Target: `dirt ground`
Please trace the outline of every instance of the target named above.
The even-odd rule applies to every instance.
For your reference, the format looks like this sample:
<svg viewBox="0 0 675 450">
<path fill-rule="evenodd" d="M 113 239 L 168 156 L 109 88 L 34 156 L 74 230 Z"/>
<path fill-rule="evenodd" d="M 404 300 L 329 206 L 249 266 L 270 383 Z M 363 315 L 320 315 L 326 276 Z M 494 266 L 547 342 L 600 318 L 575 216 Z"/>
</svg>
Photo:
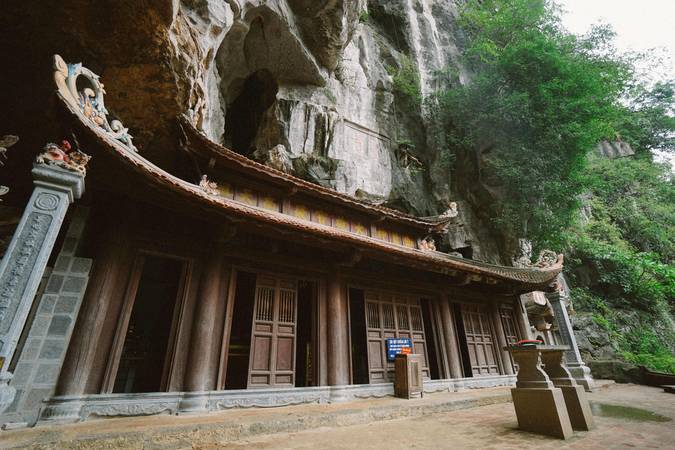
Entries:
<svg viewBox="0 0 675 450">
<path fill-rule="evenodd" d="M 232 449 L 443 449 L 473 449 L 583 448 L 588 449 L 638 448 L 675 449 L 675 396 L 660 389 L 633 385 L 610 385 L 589 395 L 597 428 L 589 432 L 576 432 L 571 439 L 564 441 L 519 431 L 508 388 L 491 388 L 431 394 L 422 399 L 406 400 L 389 397 L 334 404 L 301 405 L 279 408 L 231 410 L 203 415 L 174 416 L 170 415 L 95 420 L 65 425 L 55 425 L 0 432 L 0 448 L 61 449 L 85 450 L 94 449 L 189 449 L 193 450 Z"/>
<path fill-rule="evenodd" d="M 574 437 L 566 441 L 540 436 L 518 430 L 512 402 L 425 416 L 412 419 L 402 419 L 338 428 L 321 428 L 302 432 L 268 435 L 244 440 L 225 446 L 213 446 L 197 447 L 202 449 L 229 448 L 264 449 L 269 448 L 308 449 L 435 449 L 443 448 L 466 449 L 478 448 L 483 449 L 571 448 L 586 449 L 610 449 L 627 448 L 650 449 L 675 449 L 675 395 L 664 393 L 661 389 L 631 385 L 616 385 L 589 395 L 594 408 L 594 417 L 598 428 L 589 432 L 575 432 Z"/>
</svg>

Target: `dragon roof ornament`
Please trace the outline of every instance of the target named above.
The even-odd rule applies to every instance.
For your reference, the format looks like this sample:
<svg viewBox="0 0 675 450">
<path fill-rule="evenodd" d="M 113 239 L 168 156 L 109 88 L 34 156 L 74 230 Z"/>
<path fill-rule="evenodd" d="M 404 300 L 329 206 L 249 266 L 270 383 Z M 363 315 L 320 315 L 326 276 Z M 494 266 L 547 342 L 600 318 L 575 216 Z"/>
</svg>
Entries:
<svg viewBox="0 0 675 450">
<path fill-rule="evenodd" d="M 56 83 L 58 94 L 78 112 L 84 119 L 89 121 L 130 150 L 136 152 L 138 151 L 132 142 L 132 136 L 119 120 L 108 121 L 108 112 L 104 104 L 104 86 L 99 80 L 99 76 L 81 65 L 81 63 L 73 64 L 66 63 L 60 55 L 54 55 L 54 79 Z M 80 77 L 86 79 L 87 83 L 77 83 Z"/>
</svg>

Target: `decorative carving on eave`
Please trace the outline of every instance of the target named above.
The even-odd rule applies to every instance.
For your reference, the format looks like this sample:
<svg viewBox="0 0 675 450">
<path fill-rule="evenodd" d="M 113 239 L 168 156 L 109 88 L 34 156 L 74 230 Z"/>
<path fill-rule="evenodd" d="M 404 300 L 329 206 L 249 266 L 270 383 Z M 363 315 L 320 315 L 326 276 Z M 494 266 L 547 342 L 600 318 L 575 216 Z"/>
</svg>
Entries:
<svg viewBox="0 0 675 450">
<path fill-rule="evenodd" d="M 36 157 L 36 163 L 41 164 L 54 165 L 69 170 L 77 172 L 86 176 L 86 166 L 92 157 L 80 151 L 73 149 L 69 141 L 63 140 L 60 145 L 53 143 L 46 144 L 41 153 Z"/>
<path fill-rule="evenodd" d="M 512 260 L 513 267 L 528 268 L 533 268 L 546 269 L 557 266 L 562 266 L 563 260 L 563 254 L 557 254 L 550 250 L 542 250 L 539 254 L 537 261 L 533 263 L 531 260 L 532 256 L 532 241 L 522 238 L 518 240 L 518 249 Z"/>
<path fill-rule="evenodd" d="M 209 180 L 207 176 L 208 175 L 202 175 L 201 179 L 199 183 L 199 186 L 202 190 L 211 195 L 219 195 L 218 187 L 217 183 Z"/>
<path fill-rule="evenodd" d="M 54 55 L 54 79 L 56 83 L 58 93 L 74 110 L 79 112 L 85 120 L 89 121 L 128 149 L 137 152 L 136 148 L 132 142 L 132 136 L 119 120 L 108 121 L 108 112 L 104 104 L 104 86 L 99 80 L 99 76 L 80 64 L 68 64 L 58 55 Z M 87 80 L 83 84 L 82 79 Z"/>
</svg>

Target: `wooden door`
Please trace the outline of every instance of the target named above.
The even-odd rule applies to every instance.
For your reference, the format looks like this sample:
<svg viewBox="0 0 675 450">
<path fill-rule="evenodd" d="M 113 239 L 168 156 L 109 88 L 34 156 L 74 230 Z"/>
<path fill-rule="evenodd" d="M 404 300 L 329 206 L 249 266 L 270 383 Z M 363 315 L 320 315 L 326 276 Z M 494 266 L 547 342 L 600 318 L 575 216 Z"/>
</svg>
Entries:
<svg viewBox="0 0 675 450">
<path fill-rule="evenodd" d="M 520 340 L 516 322 L 513 308 L 505 306 L 501 306 L 499 310 L 500 312 L 500 316 L 505 336 L 505 342 L 509 345 L 514 344 Z M 518 368 L 509 352 L 509 361 L 504 364 L 510 362 L 516 372 Z"/>
<path fill-rule="evenodd" d="M 487 309 L 484 305 L 472 304 L 462 304 L 462 315 L 466 339 L 472 372 L 474 377 L 480 376 L 495 375 L 499 375 L 499 367 L 495 352 L 495 341 Z"/>
<path fill-rule="evenodd" d="M 293 387 L 295 383 L 295 349 L 297 314 L 297 281 L 259 275 L 256 282 L 255 301 L 253 316 L 248 388 L 279 387 Z"/>
<path fill-rule="evenodd" d="M 423 366 L 422 373 L 425 378 L 430 377 L 424 327 L 419 297 L 403 296 L 373 291 L 365 291 L 365 302 L 366 327 L 370 383 L 392 382 L 394 377 L 394 361 L 387 361 L 386 346 L 386 338 L 411 338 L 413 346 L 413 353 L 421 355 Z"/>
</svg>

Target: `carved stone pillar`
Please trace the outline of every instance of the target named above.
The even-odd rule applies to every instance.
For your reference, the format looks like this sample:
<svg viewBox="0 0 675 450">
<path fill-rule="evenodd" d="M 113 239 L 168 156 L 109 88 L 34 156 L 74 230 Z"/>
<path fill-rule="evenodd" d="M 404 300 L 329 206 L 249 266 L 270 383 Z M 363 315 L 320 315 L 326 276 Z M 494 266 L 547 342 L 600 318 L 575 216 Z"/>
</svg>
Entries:
<svg viewBox="0 0 675 450">
<path fill-rule="evenodd" d="M 332 386 L 345 385 L 350 383 L 349 365 L 348 306 L 345 283 L 336 275 L 331 275 L 328 280 L 327 285 L 327 342 L 328 384 Z"/>
<path fill-rule="evenodd" d="M 70 203 L 80 198 L 84 190 L 84 173 L 45 164 L 35 164 L 32 173 L 34 180 L 34 190 L 4 257 L 0 264 L 0 412 L 4 411 L 14 399 L 15 391 L 8 384 L 12 377 L 8 368 L 34 300 L 38 286 Z"/>
<path fill-rule="evenodd" d="M 567 367 L 570 372 L 578 384 L 584 387 L 587 392 L 591 392 L 594 387 L 594 383 L 590 369 L 586 366 L 581 357 L 566 306 L 563 301 L 563 297 L 559 291 L 546 294 L 554 313 L 554 318 L 562 341 L 561 344 L 570 347 L 565 353 Z"/>
<path fill-rule="evenodd" d="M 498 304 L 492 304 L 490 309 L 493 317 L 494 329 L 495 337 L 499 346 L 501 356 L 502 364 L 504 371 L 504 375 L 514 375 L 513 367 L 510 355 L 507 349 L 507 345 L 506 338 L 501 319 L 500 309 Z"/>
<path fill-rule="evenodd" d="M 446 296 L 441 297 L 440 308 L 441 318 L 443 329 L 443 333 L 447 354 L 449 369 L 451 378 L 455 379 L 464 377 L 460 358 L 460 352 L 456 337 L 456 333 L 454 319 L 449 302 Z"/>
<path fill-rule="evenodd" d="M 223 329 L 228 276 L 224 271 L 224 257 L 218 246 L 208 258 L 200 284 L 200 290 L 190 344 L 190 353 L 186 373 L 185 390 L 190 392 L 181 402 L 180 408 L 182 412 L 198 412 L 206 409 L 208 400 L 205 391 L 216 390 L 216 385 L 219 359 Z"/>
<path fill-rule="evenodd" d="M 523 339 L 529 340 L 533 339 L 531 328 L 532 328 L 530 324 L 526 309 L 523 303 L 523 296 L 517 296 L 514 302 L 514 314 Z"/>
</svg>

